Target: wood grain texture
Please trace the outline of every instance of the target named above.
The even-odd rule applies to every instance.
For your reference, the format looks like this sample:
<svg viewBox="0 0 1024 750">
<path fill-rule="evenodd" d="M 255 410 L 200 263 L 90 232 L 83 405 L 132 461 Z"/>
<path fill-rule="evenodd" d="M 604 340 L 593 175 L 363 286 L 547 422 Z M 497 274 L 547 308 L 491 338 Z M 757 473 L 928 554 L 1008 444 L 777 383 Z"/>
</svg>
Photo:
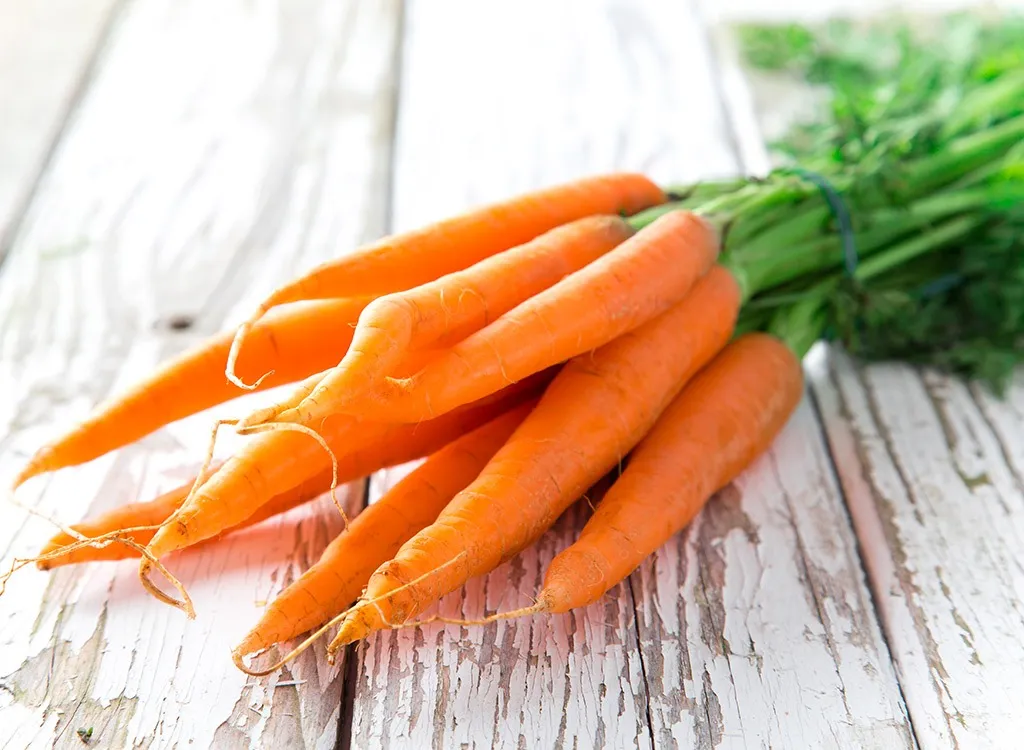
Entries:
<svg viewBox="0 0 1024 750">
<path fill-rule="evenodd" d="M 484 628 L 434 625 L 375 636 L 362 645 L 351 742 L 357 747 L 385 738 L 389 747 L 515 747 L 519 746 L 658 747 L 766 746 L 796 738 L 794 746 L 906 747 L 911 741 L 894 676 L 861 574 L 853 539 L 814 414 L 806 403 L 780 446 L 680 540 L 672 543 L 599 604 L 570 615 L 502 623 Z M 411 3 L 408 11 L 396 158 L 395 228 L 419 225 L 472 204 L 575 175 L 618 167 L 641 169 L 666 181 L 735 172 L 740 164 L 716 85 L 716 71 L 698 15 L 685 3 L 650 1 L 638 3 L 521 3 L 498 11 L 467 2 Z M 535 548 L 443 600 L 437 609 L 446 616 L 471 618 L 524 605 L 539 588 L 547 561 L 575 538 L 587 508 L 578 505 Z M 375 492 L 397 481 L 390 475 Z"/>
<path fill-rule="evenodd" d="M 0 277 L 0 476 L 5 487 L 32 450 L 85 414 L 98 400 L 135 380 L 163 359 L 238 318 L 280 280 L 383 232 L 394 98 L 393 66 L 399 3 L 314 0 L 251 3 L 139 0 L 127 5 L 89 89 L 59 144 Z M 14 578 L 0 603 L 0 735 L 10 748 L 80 745 L 75 729 L 93 727 L 93 747 L 334 747 L 342 682 L 339 670 L 327 667 L 321 646 L 269 681 L 251 681 L 230 663 L 229 648 L 256 620 L 262 603 L 314 560 L 339 526 L 336 511 L 323 503 L 262 525 L 219 545 L 168 559 L 194 596 L 199 618 L 194 623 L 143 594 L 131 562 L 44 573 L 26 569 Z M 205 414 L 171 426 L 112 456 L 29 483 L 18 499 L 64 521 L 176 485 L 196 468 L 212 417 Z M 6 504 L 0 517 L 0 546 L 6 558 L 33 554 L 54 529 Z M 170 330 L 171 319 L 186 319 L 188 331 Z M 219 413 L 244 409 L 235 403 Z"/>
<path fill-rule="evenodd" d="M 16 223 L 35 186 L 53 143 L 59 134 L 69 111 L 73 109 L 85 85 L 95 57 L 116 14 L 117 0 L 56 0 L 44 3 L 26 3 L 19 0 L 0 0 L 0 260 L 4 256 Z"/>
<path fill-rule="evenodd" d="M 1021 405 L 1024 401 L 1024 379 L 1019 378 L 1005 403 L 957 380 L 896 365 L 858 366 L 834 352 L 814 382 L 853 519 L 856 525 L 917 735 L 924 748 L 999 748 L 1017 745 L 1024 702 L 1019 689 L 1024 652 L 1024 489 L 1020 446 L 1024 444 Z"/>
<path fill-rule="evenodd" d="M 810 379 L 897 672 L 918 745 L 923 748 L 995 748 L 1016 746 L 1024 704 L 1019 691 L 1024 637 L 1021 596 L 1024 585 L 1024 376 L 1019 375 L 1005 400 L 999 400 L 978 386 L 900 365 L 860 366 L 838 351 L 821 348 L 811 360 Z M 776 136 L 801 110 L 799 89 L 756 76 L 757 87 L 746 87 L 732 48 L 723 67 L 736 128 L 749 134 L 762 130 Z M 845 0 L 793 5 L 788 10 L 800 17 L 865 10 Z M 750 148 L 752 168 L 760 172 L 770 164 L 765 149 Z M 938 10 L 904 2 L 899 7 L 909 10 Z M 1021 8 L 1019 0 L 999 5 Z"/>
</svg>

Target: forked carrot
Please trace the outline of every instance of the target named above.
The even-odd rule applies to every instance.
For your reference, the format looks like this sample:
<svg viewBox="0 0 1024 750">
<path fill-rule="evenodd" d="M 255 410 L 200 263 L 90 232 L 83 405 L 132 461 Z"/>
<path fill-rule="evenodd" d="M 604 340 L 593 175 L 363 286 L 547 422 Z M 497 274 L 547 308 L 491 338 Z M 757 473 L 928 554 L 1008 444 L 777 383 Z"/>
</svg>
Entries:
<svg viewBox="0 0 1024 750">
<path fill-rule="evenodd" d="M 409 290 L 379 297 L 364 309 L 345 357 L 294 407 L 277 416 L 271 408 L 260 413 L 259 418 L 244 420 L 249 424 L 271 418 L 309 423 L 357 398 L 384 376 L 399 376 L 398 367 L 409 352 L 428 348 L 439 349 L 461 340 L 519 304 L 610 251 L 633 234 L 633 230 L 621 217 L 594 215 L 554 229 L 526 243 L 487 258 L 467 268 Z"/>
<path fill-rule="evenodd" d="M 97 408 L 92 415 L 71 431 L 38 451 L 17 476 L 14 487 L 39 474 L 83 463 L 130 443 L 169 423 L 242 395 L 240 391 L 225 380 L 222 369 L 234 334 L 230 332 L 216 336 L 166 363 L 150 376 Z M 262 321 L 252 330 L 245 356 L 239 364 L 246 377 L 259 378 L 273 371 L 259 386 L 266 388 L 295 381 L 335 364 L 347 349 L 359 314 L 370 300 L 365 298 L 316 302 L 280 311 Z"/>
<path fill-rule="evenodd" d="M 148 545 L 157 529 L 179 508 L 193 486 L 191 481 L 150 501 L 125 504 L 85 521 L 72 525 L 72 529 L 89 538 L 108 538 L 115 532 L 126 529 L 139 529 L 126 535 L 142 545 Z M 117 543 L 100 547 L 81 543 L 76 537 L 61 532 L 50 539 L 39 554 L 38 568 L 45 570 L 70 564 L 105 560 L 109 561 L 141 557 L 137 549 Z M 241 529 L 249 527 L 312 500 L 327 491 L 332 481 L 332 471 L 325 470 L 297 486 L 276 496 L 253 515 L 209 540 L 213 541 Z M 356 478 L 343 476 L 338 479 L 343 482 Z M 63 549 L 68 550 L 63 554 L 58 553 Z"/>
<path fill-rule="evenodd" d="M 475 576 L 486 573 L 539 537 L 574 500 L 622 459 L 644 435 L 690 377 L 724 347 L 733 329 L 741 293 L 730 272 L 715 266 L 684 299 L 661 316 L 601 348 L 571 360 L 550 385 L 536 408 L 468 488 L 458 494 L 433 523 L 404 544 L 394 558 L 375 571 L 360 602 L 347 614 L 329 653 L 374 631 L 405 623 L 442 595 Z"/>
<path fill-rule="evenodd" d="M 615 173 L 581 179 L 529 193 L 498 203 L 482 207 L 411 232 L 385 238 L 360 250 L 324 264 L 272 293 L 257 309 L 252 317 L 239 328 L 229 354 L 226 370 L 227 377 L 239 387 L 248 387 L 235 373 L 236 359 L 250 326 L 274 306 L 302 300 L 380 295 L 405 290 L 467 267 L 494 254 L 526 242 L 551 229 L 587 216 L 602 214 L 630 214 L 666 202 L 666 196 L 659 187 L 641 174 Z"/>
<path fill-rule="evenodd" d="M 288 432 L 274 432 L 260 435 L 222 465 L 154 536 L 147 549 L 157 558 L 212 537 L 249 517 L 272 498 L 330 467 L 330 460 L 318 445 L 305 436 Z M 553 373 L 543 373 L 487 399 L 439 418 L 416 424 L 392 424 L 364 421 L 343 415 L 327 418 L 321 425 L 320 434 L 337 457 L 339 475 L 350 476 L 353 470 L 346 465 L 359 466 L 358 477 L 383 467 L 401 463 L 425 456 L 528 399 L 535 397 L 551 378 Z M 144 563 L 140 572 L 144 577 L 148 569 Z"/>
<path fill-rule="evenodd" d="M 412 535 L 432 522 L 454 495 L 470 483 L 533 408 L 536 402 L 530 400 L 460 438 L 437 452 L 356 517 L 323 552 L 318 562 L 287 588 L 269 605 L 259 622 L 234 651 L 236 663 L 242 668 L 241 657 L 290 639 L 329 620 L 357 598 L 374 570 L 393 555 Z"/>
<path fill-rule="evenodd" d="M 748 334 L 734 341 L 688 384 L 634 451 L 626 469 L 605 496 L 582 530 L 579 540 L 555 557 L 545 574 L 545 582 L 534 606 L 502 616 L 513 616 L 543 612 L 557 613 L 591 604 L 628 576 L 643 560 L 692 520 L 713 493 L 732 481 L 769 446 L 790 417 L 803 395 L 803 381 L 800 361 L 784 343 L 768 334 Z"/>
<path fill-rule="evenodd" d="M 714 229 L 700 217 L 682 210 L 665 214 L 596 261 L 531 298 L 446 351 L 410 378 L 391 379 L 343 407 L 346 413 L 398 422 L 412 422 L 437 416 L 464 403 L 471 402 L 535 372 L 605 344 L 651 320 L 684 298 L 697 280 L 707 272 L 717 258 L 718 242 Z M 323 394 L 318 402 L 323 409 L 338 410 L 342 394 Z"/>
</svg>

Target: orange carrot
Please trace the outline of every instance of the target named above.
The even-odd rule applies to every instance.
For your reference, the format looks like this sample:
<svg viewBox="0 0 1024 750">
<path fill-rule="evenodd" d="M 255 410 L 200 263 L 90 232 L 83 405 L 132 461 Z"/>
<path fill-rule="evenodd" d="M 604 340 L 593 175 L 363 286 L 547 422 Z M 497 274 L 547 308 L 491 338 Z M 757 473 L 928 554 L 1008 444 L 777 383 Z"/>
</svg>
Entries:
<svg viewBox="0 0 1024 750">
<path fill-rule="evenodd" d="M 121 529 L 141 529 L 125 535 L 143 545 L 148 544 L 158 528 L 174 513 L 186 498 L 192 486 L 192 480 L 150 501 L 126 504 L 70 527 L 85 537 L 94 538 L 109 535 Z M 39 561 L 38 568 L 45 570 L 66 565 L 94 561 L 136 558 L 140 556 L 137 550 L 124 544 L 114 543 L 101 547 L 79 545 L 76 537 L 62 531 L 49 540 L 40 553 L 40 557 L 51 555 L 73 544 L 75 548 L 62 555 Z M 249 527 L 314 499 L 328 490 L 332 480 L 332 472 L 326 469 L 297 486 L 276 496 L 253 515 L 208 541 L 213 541 L 241 529 Z M 348 481 L 357 477 L 341 477 L 339 481 Z"/>
<path fill-rule="evenodd" d="M 769 447 L 800 401 L 804 389 L 800 362 L 784 343 L 766 334 L 749 334 L 734 341 L 688 384 L 635 450 L 623 475 L 616 481 L 582 531 L 578 541 L 554 558 L 546 573 L 545 583 L 535 605 L 517 614 L 540 612 L 557 613 L 592 603 L 625 578 L 649 555 L 691 521 L 711 495 L 734 479 Z"/>
<path fill-rule="evenodd" d="M 14 487 L 39 474 L 86 462 L 134 441 L 167 424 L 241 395 L 239 390 L 224 380 L 223 367 L 232 339 L 231 332 L 217 336 L 171 360 L 134 387 L 103 404 L 84 422 L 62 437 L 38 451 L 16 478 Z M 273 369 L 273 374 L 261 382 L 260 387 L 265 388 L 296 381 L 336 363 L 348 347 L 356 321 L 369 298 L 318 302 L 283 310 L 261 322 L 252 332 L 246 354 L 240 364 L 246 377 L 259 378 Z"/>
<path fill-rule="evenodd" d="M 536 404 L 530 400 L 460 438 L 434 454 L 374 503 L 362 511 L 345 530 L 325 549 L 318 562 L 286 589 L 271 603 L 258 623 L 234 651 L 236 659 L 294 637 L 329 620 L 358 597 L 373 571 L 392 556 L 412 535 L 432 522 L 454 495 L 470 483 Z"/>
<path fill-rule="evenodd" d="M 468 488 L 458 494 L 433 523 L 404 544 L 395 557 L 373 573 L 362 600 L 347 615 L 329 653 L 376 630 L 404 623 L 446 592 L 453 590 L 471 577 L 486 573 L 539 537 L 571 503 L 627 454 L 648 430 L 688 379 L 726 344 L 734 325 L 740 301 L 740 290 L 730 272 L 716 266 L 685 299 L 664 314 L 603 347 L 571 360 L 553 380 L 536 408 Z"/>
<path fill-rule="evenodd" d="M 668 212 L 602 257 L 535 296 L 447 350 L 412 377 L 400 380 L 388 378 L 382 386 L 345 406 L 344 412 L 398 422 L 410 422 L 437 416 L 464 403 L 471 402 L 542 369 L 601 346 L 653 319 L 684 298 L 697 280 L 709 270 L 717 255 L 717 238 L 711 226 L 689 211 Z M 324 409 L 338 409 L 339 396 L 327 393 L 318 402 Z"/>
<path fill-rule="evenodd" d="M 647 178 L 639 174 L 620 173 L 586 178 L 522 195 L 509 200 L 483 207 L 411 232 L 385 238 L 360 250 L 324 264 L 277 290 L 260 305 L 251 319 L 239 328 L 229 356 L 226 372 L 229 379 L 241 387 L 247 387 L 235 374 L 235 360 L 250 325 L 274 306 L 301 300 L 380 295 L 408 289 L 469 266 L 496 253 L 526 242 L 551 229 L 581 218 L 597 214 L 630 214 L 666 202 L 666 195 Z"/>
<path fill-rule="evenodd" d="M 320 446 L 304 435 L 288 432 L 273 432 L 260 435 L 222 465 L 154 536 L 147 549 L 157 558 L 216 535 L 249 517 L 274 496 L 329 468 L 331 462 Z M 354 470 L 350 466 L 360 467 L 358 477 L 382 467 L 406 462 L 433 452 L 455 439 L 537 394 L 553 374 L 544 373 L 485 400 L 437 419 L 415 424 L 392 424 L 369 422 L 342 415 L 327 418 L 320 426 L 320 434 L 337 457 L 339 476 L 350 476 Z"/>
<path fill-rule="evenodd" d="M 611 216 L 593 216 L 554 229 L 529 242 L 488 258 L 467 268 L 404 292 L 381 296 L 364 309 L 345 357 L 299 405 L 279 415 L 277 419 L 310 423 L 358 397 L 385 375 L 398 376 L 397 367 L 409 351 L 441 347 L 457 342 L 568 275 L 600 257 L 632 235 L 633 230 L 622 218 Z M 330 393 L 341 394 L 341 402 L 331 400 Z"/>
</svg>

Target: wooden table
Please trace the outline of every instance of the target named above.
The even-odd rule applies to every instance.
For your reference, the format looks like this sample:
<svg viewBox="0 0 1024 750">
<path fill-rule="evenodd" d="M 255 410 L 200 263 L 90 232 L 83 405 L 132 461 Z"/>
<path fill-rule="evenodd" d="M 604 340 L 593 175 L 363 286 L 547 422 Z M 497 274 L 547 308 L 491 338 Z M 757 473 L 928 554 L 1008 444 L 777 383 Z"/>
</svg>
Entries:
<svg viewBox="0 0 1024 750">
<path fill-rule="evenodd" d="M 0 602 L 0 746 L 83 747 L 76 730 L 92 728 L 93 747 L 394 747 L 1006 748 L 1021 745 L 1024 710 L 1024 377 L 1001 403 L 977 386 L 897 365 L 858 367 L 838 352 L 815 351 L 808 361 L 809 394 L 771 452 L 713 502 L 694 524 L 597 605 L 572 614 L 472 628 L 437 625 L 376 636 L 350 652 L 341 668 L 327 667 L 321 644 L 274 678 L 251 680 L 231 666 L 227 653 L 266 601 L 311 563 L 340 524 L 329 507 L 293 512 L 215 547 L 169 559 L 194 596 L 199 617 L 193 623 L 142 593 L 131 562 L 15 576 Z M 232 323 L 281 280 L 367 240 L 528 188 L 617 167 L 676 181 L 766 167 L 761 125 L 771 125 L 782 103 L 767 90 L 752 91 L 716 25 L 721 6 L 687 0 L 473 2 L 466 0 L 302 0 L 276 3 L 221 0 L 0 0 L 0 480 L 5 485 L 32 450 L 159 361 Z M 211 417 L 207 413 L 169 427 L 111 456 L 27 484 L 17 499 L 64 521 L 168 488 L 195 471 Z M 445 615 L 475 617 L 528 602 L 553 554 L 571 541 L 586 513 L 578 507 L 531 550 L 440 604 Z M 49 523 L 10 505 L 0 515 L 0 545 L 7 557 L 32 554 L 53 529 Z M 377 495 L 400 474 L 392 470 L 348 491 L 353 508 Z M 829 3 L 803 3 L 804 10 L 822 15 Z"/>
</svg>

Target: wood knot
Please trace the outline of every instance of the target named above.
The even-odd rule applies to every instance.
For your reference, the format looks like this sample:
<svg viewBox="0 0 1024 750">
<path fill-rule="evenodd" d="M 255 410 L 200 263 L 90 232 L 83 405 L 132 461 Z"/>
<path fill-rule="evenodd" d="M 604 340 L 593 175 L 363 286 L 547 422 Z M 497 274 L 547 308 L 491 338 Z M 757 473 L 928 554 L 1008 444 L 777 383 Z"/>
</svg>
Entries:
<svg viewBox="0 0 1024 750">
<path fill-rule="evenodd" d="M 193 316 L 186 314 L 176 314 L 168 317 L 164 323 L 167 328 L 174 331 L 186 331 L 193 327 L 195 320 Z"/>
</svg>

